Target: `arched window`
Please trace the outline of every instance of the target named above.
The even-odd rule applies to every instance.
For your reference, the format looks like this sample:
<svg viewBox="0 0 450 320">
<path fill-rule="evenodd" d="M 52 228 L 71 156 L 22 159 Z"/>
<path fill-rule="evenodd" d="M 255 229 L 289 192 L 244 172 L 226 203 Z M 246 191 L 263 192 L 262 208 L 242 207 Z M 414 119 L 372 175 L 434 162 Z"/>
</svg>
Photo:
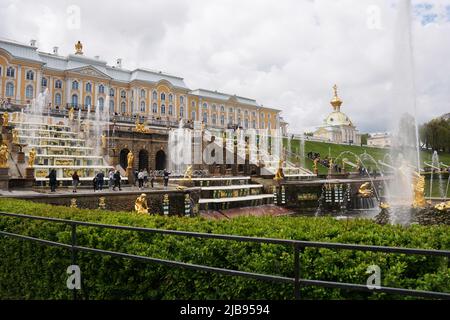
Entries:
<svg viewBox="0 0 450 320">
<path fill-rule="evenodd" d="M 125 90 L 122 90 L 120 94 L 121 98 L 126 98 L 126 94 Z"/>
<path fill-rule="evenodd" d="M 143 89 L 141 89 L 140 96 L 141 94 L 141 98 L 145 98 L 146 94 L 146 91 Z"/>
<path fill-rule="evenodd" d="M 104 110 L 104 100 L 101 96 L 98 100 L 99 111 L 100 110 L 102 113 Z"/>
<path fill-rule="evenodd" d="M 182 96 L 180 96 L 180 105 L 183 105 L 184 103 L 184 97 Z"/>
<path fill-rule="evenodd" d="M 180 114 L 179 112 L 180 117 L 184 117 L 184 108 L 182 105 L 179 110 L 180 110 Z"/>
<path fill-rule="evenodd" d="M 60 89 L 62 88 L 62 81 L 60 80 L 56 80 L 55 83 L 55 88 Z"/>
<path fill-rule="evenodd" d="M 173 95 L 171 94 L 169 94 L 169 102 L 173 102 Z"/>
<path fill-rule="evenodd" d="M 229 126 L 230 125 L 233 124 L 233 117 L 231 116 L 229 116 L 228 121 Z"/>
<path fill-rule="evenodd" d="M 152 99 L 156 101 L 157 99 L 157 92 L 155 91 L 153 91 L 152 95 Z"/>
<path fill-rule="evenodd" d="M 212 124 L 215 125 L 217 121 L 217 115 L 215 114 L 213 114 L 212 119 Z"/>
<path fill-rule="evenodd" d="M 34 72 L 30 70 L 26 72 L 26 80 L 34 80 Z"/>
<path fill-rule="evenodd" d="M 233 113 L 233 108 L 229 108 L 229 113 Z"/>
<path fill-rule="evenodd" d="M 206 109 L 207 109 L 208 106 L 207 103 L 203 103 L 203 108 Z"/>
<path fill-rule="evenodd" d="M 225 123 L 224 115 L 221 115 L 220 118 L 220 124 L 223 126 Z"/>
<path fill-rule="evenodd" d="M 43 77 L 41 80 L 41 86 L 43 87 L 47 87 L 47 78 Z"/>
<path fill-rule="evenodd" d="M 91 96 L 86 96 L 85 99 L 85 106 L 90 106 L 92 105 L 92 101 Z"/>
<path fill-rule="evenodd" d="M 163 103 L 161 106 L 161 114 L 165 114 L 165 106 Z"/>
<path fill-rule="evenodd" d="M 121 113 L 126 113 L 126 104 L 127 103 L 123 102 L 121 104 Z"/>
<path fill-rule="evenodd" d="M 33 86 L 29 85 L 26 88 L 26 98 L 28 99 L 32 99 L 33 97 Z"/>
<path fill-rule="evenodd" d="M 110 113 L 114 113 L 114 102 L 113 100 L 109 100 L 109 111 Z"/>
<path fill-rule="evenodd" d="M 56 93 L 55 96 L 55 106 L 60 106 L 62 101 L 61 100 L 61 95 L 60 93 Z"/>
<path fill-rule="evenodd" d="M 196 107 L 196 102 L 194 101 L 192 101 L 191 105 L 192 107 Z"/>
<path fill-rule="evenodd" d="M 102 84 L 98 86 L 100 87 L 98 88 L 99 92 L 99 93 L 103 94 L 105 89 L 105 88 Z"/>
<path fill-rule="evenodd" d="M 90 82 L 87 82 L 85 86 L 86 92 L 92 92 L 92 86 Z"/>
<path fill-rule="evenodd" d="M 109 96 L 112 97 L 114 97 L 115 93 L 115 90 L 112 88 L 110 88 L 109 92 Z"/>
<path fill-rule="evenodd" d="M 245 110 L 244 115 L 247 116 L 248 116 L 248 112 L 249 111 Z"/>
<path fill-rule="evenodd" d="M 203 115 L 203 122 L 206 124 L 208 121 L 208 117 L 206 112 L 204 112 Z"/>
<path fill-rule="evenodd" d="M 196 118 L 196 111 L 192 111 L 191 114 L 191 120 L 194 120 L 195 122 Z"/>
<path fill-rule="evenodd" d="M 244 122 L 244 128 L 247 129 L 248 129 L 248 123 L 249 125 L 248 119 L 245 119 Z"/>
<path fill-rule="evenodd" d="M 158 108 L 156 103 L 153 103 L 152 107 L 152 111 L 153 113 L 157 113 L 158 112 Z"/>
<path fill-rule="evenodd" d="M 169 115 L 173 115 L 173 106 L 171 105 L 169 105 L 168 112 Z"/>
<path fill-rule="evenodd" d="M 72 89 L 74 90 L 78 90 L 78 87 L 79 85 L 77 81 L 73 81 L 72 84 Z"/>
<path fill-rule="evenodd" d="M 72 96 L 71 103 L 72 101 L 72 106 L 76 107 L 77 105 L 78 107 L 78 95 L 74 94 Z"/>
<path fill-rule="evenodd" d="M 15 76 L 15 69 L 12 67 L 8 67 L 7 70 L 7 77 L 11 77 L 14 78 Z"/>
<path fill-rule="evenodd" d="M 165 101 L 165 93 L 161 93 L 160 98 L 161 96 L 161 101 Z"/>
<path fill-rule="evenodd" d="M 145 102 L 143 101 L 141 101 L 140 106 L 140 110 L 141 112 L 145 112 L 146 110 Z"/>
<path fill-rule="evenodd" d="M 14 95 L 14 84 L 10 82 L 9 81 L 6 85 L 6 96 L 11 97 L 15 96 Z"/>
<path fill-rule="evenodd" d="M 225 108 L 222 104 L 221 107 L 221 112 L 225 112 Z"/>
<path fill-rule="evenodd" d="M 255 129 L 256 129 L 256 120 L 252 120 L 252 128 Z"/>
</svg>

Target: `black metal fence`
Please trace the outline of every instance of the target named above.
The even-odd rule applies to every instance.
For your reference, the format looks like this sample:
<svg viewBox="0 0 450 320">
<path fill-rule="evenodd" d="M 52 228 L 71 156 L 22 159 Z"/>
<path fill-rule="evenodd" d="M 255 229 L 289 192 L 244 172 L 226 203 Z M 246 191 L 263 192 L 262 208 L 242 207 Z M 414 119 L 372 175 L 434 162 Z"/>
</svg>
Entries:
<svg viewBox="0 0 450 320">
<path fill-rule="evenodd" d="M 264 281 L 289 284 L 294 285 L 294 299 L 300 299 L 300 286 L 312 286 L 370 292 L 377 292 L 427 298 L 450 299 L 450 293 L 442 292 L 424 291 L 391 287 L 370 288 L 366 285 L 340 282 L 303 279 L 300 272 L 300 255 L 305 248 L 322 248 L 338 250 L 349 250 L 379 252 L 397 254 L 450 257 L 450 250 L 435 250 L 350 244 L 303 241 L 283 239 L 253 237 L 180 231 L 104 224 L 28 215 L 0 212 L 0 216 L 22 219 L 38 220 L 64 224 L 71 226 L 71 243 L 67 244 L 23 235 L 0 230 L 0 235 L 34 242 L 44 245 L 65 248 L 71 251 L 72 264 L 76 264 L 76 252 L 86 252 L 130 259 L 138 261 L 188 269 L 193 270 L 211 272 L 226 275 L 244 277 Z M 294 256 L 294 278 L 235 270 L 169 260 L 118 252 L 81 246 L 77 245 L 77 226 L 93 227 L 158 234 L 210 239 L 267 244 L 284 245 L 292 248 Z M 74 299 L 77 293 L 74 289 Z"/>
</svg>

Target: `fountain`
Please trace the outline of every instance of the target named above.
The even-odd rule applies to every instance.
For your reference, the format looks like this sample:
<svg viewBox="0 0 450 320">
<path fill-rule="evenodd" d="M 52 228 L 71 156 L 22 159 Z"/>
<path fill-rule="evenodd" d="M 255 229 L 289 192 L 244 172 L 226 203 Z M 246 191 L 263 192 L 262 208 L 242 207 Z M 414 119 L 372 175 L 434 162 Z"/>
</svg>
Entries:
<svg viewBox="0 0 450 320">
<path fill-rule="evenodd" d="M 168 164 L 168 168 L 172 175 L 173 176 L 183 176 L 186 171 L 187 167 L 192 164 L 192 132 L 189 128 L 184 128 L 184 124 L 182 118 L 179 122 L 178 128 L 169 130 L 168 147 L 169 159 Z"/>
</svg>

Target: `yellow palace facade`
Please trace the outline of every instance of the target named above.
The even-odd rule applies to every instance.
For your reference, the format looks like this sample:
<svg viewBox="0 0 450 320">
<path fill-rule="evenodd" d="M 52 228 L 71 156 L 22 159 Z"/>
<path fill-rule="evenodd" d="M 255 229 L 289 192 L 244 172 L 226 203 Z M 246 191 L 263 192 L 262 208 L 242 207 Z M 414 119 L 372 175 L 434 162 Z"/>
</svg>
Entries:
<svg viewBox="0 0 450 320">
<path fill-rule="evenodd" d="M 75 53 L 64 56 L 59 55 L 57 46 L 51 54 L 39 51 L 34 40 L 29 45 L 6 40 L 0 40 L 0 99 L 4 102 L 20 105 L 27 105 L 47 88 L 49 95 L 48 108 L 61 110 L 73 107 L 84 110 L 96 108 L 107 108 L 112 115 L 128 117 L 137 116 L 149 119 L 165 120 L 176 122 L 182 119 L 186 121 L 201 121 L 209 127 L 222 128 L 237 126 L 247 129 L 275 129 L 280 127 L 280 110 L 272 108 L 264 107 L 252 99 L 204 89 L 193 90 L 187 87 L 183 78 L 142 68 L 128 70 L 122 67 L 121 59 L 117 60 L 114 66 L 109 65 L 98 57 L 88 57 L 83 54 L 81 42 L 75 45 Z"/>
</svg>

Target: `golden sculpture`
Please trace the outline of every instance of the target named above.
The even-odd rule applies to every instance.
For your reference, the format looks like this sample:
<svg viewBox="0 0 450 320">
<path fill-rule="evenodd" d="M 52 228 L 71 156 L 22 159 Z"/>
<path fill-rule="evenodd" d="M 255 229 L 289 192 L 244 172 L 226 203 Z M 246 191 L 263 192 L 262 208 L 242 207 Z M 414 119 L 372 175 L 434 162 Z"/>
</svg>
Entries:
<svg viewBox="0 0 450 320">
<path fill-rule="evenodd" d="M 379 205 L 380 208 L 383 209 L 389 209 L 390 207 L 390 205 L 386 202 L 381 202 Z"/>
<path fill-rule="evenodd" d="M 434 206 L 434 208 L 440 211 L 445 211 L 450 210 L 450 201 L 445 201 L 447 202 L 443 202 L 438 204 Z"/>
<path fill-rule="evenodd" d="M 314 174 L 316 174 L 317 176 L 318 172 L 318 163 L 320 159 L 319 158 L 315 158 L 314 161 L 314 167 L 313 165 Z"/>
<path fill-rule="evenodd" d="M 75 45 L 75 54 L 79 54 L 81 55 L 84 53 L 82 52 L 83 46 L 82 44 L 79 40 Z"/>
<path fill-rule="evenodd" d="M 135 204 L 135 211 L 138 213 L 144 214 L 148 214 L 148 207 L 146 195 L 147 194 L 143 193 L 136 199 Z"/>
<path fill-rule="evenodd" d="M 136 119 L 135 126 L 135 128 L 133 130 L 136 132 L 143 133 L 147 133 L 151 130 L 145 128 L 145 124 L 140 124 L 138 119 Z"/>
<path fill-rule="evenodd" d="M 103 133 L 101 137 L 101 140 L 102 148 L 105 149 L 107 148 L 107 144 L 106 135 Z"/>
<path fill-rule="evenodd" d="M 35 160 L 36 156 L 36 152 L 34 148 L 32 148 L 29 153 L 28 158 L 28 167 L 32 168 L 34 165 Z"/>
<path fill-rule="evenodd" d="M 278 182 L 284 179 L 285 178 L 282 166 L 283 164 L 283 160 L 280 160 L 279 162 L 279 166 L 276 173 L 274 178 L 272 178 Z"/>
<path fill-rule="evenodd" d="M 419 173 L 415 172 L 415 174 L 413 177 L 413 185 L 414 197 L 413 204 L 412 204 L 414 208 L 421 208 L 425 207 L 426 203 L 424 195 L 425 183 L 425 177 Z"/>
<path fill-rule="evenodd" d="M 191 180 L 192 178 L 192 165 L 189 165 L 186 169 L 184 175 L 184 179 Z"/>
<path fill-rule="evenodd" d="M 8 148 L 4 143 L 0 148 L 0 168 L 9 168 L 8 163 L 8 157 L 9 153 Z"/>
<path fill-rule="evenodd" d="M 76 198 L 72 198 L 71 201 L 70 207 L 73 208 L 78 208 L 77 204 L 77 200 Z"/>
<path fill-rule="evenodd" d="M 372 197 L 373 195 L 373 190 L 372 190 L 370 182 L 365 182 L 359 187 L 358 192 L 359 195 L 364 198 Z"/>
<path fill-rule="evenodd" d="M 99 200 L 99 205 L 98 209 L 105 210 L 106 208 L 106 198 L 104 197 L 100 197 Z"/>
<path fill-rule="evenodd" d="M 13 144 L 19 144 L 19 142 L 20 144 L 18 131 L 15 127 L 12 131 L 12 140 Z"/>
<path fill-rule="evenodd" d="M 132 168 L 133 167 L 134 157 L 133 153 L 130 151 L 127 156 L 127 169 L 130 168 Z"/>
<path fill-rule="evenodd" d="M 340 111 L 340 106 L 342 105 L 342 101 L 338 96 L 337 86 L 336 84 L 333 86 L 334 96 L 330 103 L 333 107 L 334 111 Z"/>
<path fill-rule="evenodd" d="M 74 119 L 74 109 L 75 108 L 71 107 L 68 112 L 68 115 L 69 121 L 73 121 Z"/>
<path fill-rule="evenodd" d="M 9 122 L 9 116 L 8 112 L 4 112 L 3 115 L 3 125 L 4 127 L 8 126 Z"/>
</svg>

